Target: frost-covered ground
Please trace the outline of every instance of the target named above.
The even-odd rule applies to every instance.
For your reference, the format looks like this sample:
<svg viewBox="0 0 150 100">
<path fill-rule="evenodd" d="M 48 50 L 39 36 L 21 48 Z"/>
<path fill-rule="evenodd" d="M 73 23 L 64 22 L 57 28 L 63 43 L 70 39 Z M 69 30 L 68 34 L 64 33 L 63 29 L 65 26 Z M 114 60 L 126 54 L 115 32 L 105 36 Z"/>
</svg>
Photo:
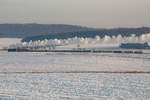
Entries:
<svg viewBox="0 0 150 100">
<path fill-rule="evenodd" d="M 0 55 L 0 72 L 54 72 L 73 71 L 150 71 L 150 54 L 114 54 L 92 53 L 32 53 L 14 52 L 16 53 L 10 52 L 1 52 Z"/>
<path fill-rule="evenodd" d="M 0 38 L 0 49 L 2 49 L 4 47 L 8 47 L 9 45 L 18 43 L 22 40 L 19 38 Z"/>
<path fill-rule="evenodd" d="M 21 74 L 10 73 L 4 74 L 6 73 L 0 73 L 0 99 L 13 100 L 150 100 L 150 74 L 125 74 L 91 73 L 57 73 L 29 74 L 25 73 Z M 150 54 L 108 54 L 101 53 L 103 54 L 91 53 L 24 53 L 22 52 L 18 53 L 4 52 L 0 52 L 0 72 L 54 72 L 75 71 L 79 72 L 82 71 L 113 71 L 117 72 L 123 71 L 121 72 L 128 71 L 150 71 Z"/>
<path fill-rule="evenodd" d="M 0 99 L 3 100 L 150 100 L 150 75 L 148 74 L 97 74 L 87 74 L 83 73 L 85 74 L 0 74 Z"/>
<path fill-rule="evenodd" d="M 117 54 L 109 53 L 111 54 L 101 53 L 36 53 L 12 52 L 0 51 L 0 100 L 150 100 L 150 74 L 142 73 L 123 74 L 105 73 L 44 73 L 34 74 L 24 73 L 20 74 L 14 73 L 8 73 L 11 72 L 86 72 L 92 72 L 96 71 L 103 72 L 105 71 L 110 72 L 120 72 L 135 71 L 150 72 L 150 54 Z M 7 43 L 9 44 L 14 43 L 21 41 L 17 39 L 12 42 Z M 4 39 L 1 46 L 6 44 L 6 39 Z"/>
</svg>

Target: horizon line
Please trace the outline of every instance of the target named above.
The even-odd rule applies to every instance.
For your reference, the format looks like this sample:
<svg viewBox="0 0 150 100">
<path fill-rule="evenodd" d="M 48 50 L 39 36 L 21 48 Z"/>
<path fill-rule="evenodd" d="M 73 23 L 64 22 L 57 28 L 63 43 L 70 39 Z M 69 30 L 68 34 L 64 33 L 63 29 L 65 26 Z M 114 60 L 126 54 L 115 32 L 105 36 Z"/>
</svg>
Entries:
<svg viewBox="0 0 150 100">
<path fill-rule="evenodd" d="M 122 29 L 122 28 L 124 29 L 127 28 L 125 29 L 136 28 L 134 29 L 139 28 L 150 28 L 150 26 L 131 26 L 133 27 L 129 26 L 121 27 L 120 26 L 116 27 L 109 27 L 111 28 L 103 27 L 98 27 L 100 28 L 96 27 L 93 27 L 87 26 L 76 24 L 65 24 L 59 23 L 61 24 L 51 23 L 38 23 L 35 22 L 31 23 L 0 23 L 1 25 L 6 24 L 16 24 L 17 25 L 18 24 L 27 25 L 31 24 L 36 25 L 36 24 L 43 25 L 63 25 L 74 26 L 83 27 L 91 29 Z"/>
</svg>

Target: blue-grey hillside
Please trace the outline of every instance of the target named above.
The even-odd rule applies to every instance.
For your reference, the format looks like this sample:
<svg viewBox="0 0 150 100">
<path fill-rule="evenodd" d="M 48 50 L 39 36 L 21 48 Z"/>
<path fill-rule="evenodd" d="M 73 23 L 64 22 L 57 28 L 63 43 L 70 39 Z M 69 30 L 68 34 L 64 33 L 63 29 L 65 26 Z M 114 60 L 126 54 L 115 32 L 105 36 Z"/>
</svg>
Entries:
<svg viewBox="0 0 150 100">
<path fill-rule="evenodd" d="M 149 27 L 133 28 L 123 28 L 105 29 L 98 29 L 85 27 L 74 25 L 55 24 L 38 24 L 32 23 L 34 24 L 0 24 L 0 38 L 3 37 L 18 38 L 16 37 L 23 38 L 22 42 L 23 41 L 27 41 L 34 40 L 32 41 L 47 39 L 56 39 L 54 38 L 60 39 L 64 39 L 76 37 L 93 38 L 98 35 L 99 36 L 102 38 L 106 35 L 111 36 L 116 36 L 120 34 L 120 35 L 125 36 L 131 36 L 129 35 L 134 34 L 138 36 L 139 36 L 146 33 L 150 33 L 150 29 Z"/>
<path fill-rule="evenodd" d="M 30 40 L 34 41 L 38 40 L 51 39 L 64 39 L 76 37 L 91 38 L 95 38 L 96 36 L 100 36 L 102 38 L 106 35 L 111 36 L 109 37 L 121 35 L 122 37 L 126 36 L 127 37 L 132 36 L 130 35 L 135 34 L 137 36 L 141 36 L 143 34 L 150 33 L 150 28 L 146 27 L 141 27 L 143 28 L 124 28 L 108 29 L 95 29 L 84 31 L 78 31 L 66 32 L 62 32 L 53 34 L 45 35 L 33 36 L 27 37 L 22 40 L 23 41 L 29 42 Z"/>
<path fill-rule="evenodd" d="M 67 32 L 82 31 L 92 30 L 92 29 L 85 27 L 83 27 L 75 25 L 71 25 L 57 24 L 0 24 L 0 37 L 19 37 L 21 38 L 33 36 L 44 35 L 54 34 L 56 33 Z"/>
</svg>

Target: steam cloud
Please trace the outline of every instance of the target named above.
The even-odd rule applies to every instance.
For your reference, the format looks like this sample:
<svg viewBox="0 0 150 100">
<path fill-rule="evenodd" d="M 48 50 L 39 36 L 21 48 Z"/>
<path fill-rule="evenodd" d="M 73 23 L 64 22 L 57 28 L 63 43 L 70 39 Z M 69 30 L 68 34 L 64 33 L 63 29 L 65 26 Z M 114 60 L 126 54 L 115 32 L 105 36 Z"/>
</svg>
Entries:
<svg viewBox="0 0 150 100">
<path fill-rule="evenodd" d="M 142 43 L 146 42 L 150 43 L 150 33 L 146 34 L 144 34 L 138 37 L 139 36 L 135 36 L 133 33 L 130 37 L 122 37 L 121 35 L 115 36 L 110 37 L 110 36 L 105 35 L 105 36 L 106 37 L 102 38 L 98 36 L 97 36 L 94 38 L 79 38 L 77 37 L 65 39 L 53 39 L 47 40 L 47 39 L 40 41 L 41 40 L 36 41 L 32 42 L 34 41 L 19 43 L 12 45 L 9 46 L 9 48 L 13 48 L 15 47 L 19 48 L 24 47 L 39 47 L 44 46 L 42 47 L 46 46 L 44 47 L 48 46 L 63 45 L 74 45 L 72 44 L 81 45 L 86 45 L 88 47 L 89 45 L 93 45 L 106 46 L 111 44 L 112 46 L 114 45 L 118 45 L 119 47 L 119 44 L 124 43 Z"/>
</svg>

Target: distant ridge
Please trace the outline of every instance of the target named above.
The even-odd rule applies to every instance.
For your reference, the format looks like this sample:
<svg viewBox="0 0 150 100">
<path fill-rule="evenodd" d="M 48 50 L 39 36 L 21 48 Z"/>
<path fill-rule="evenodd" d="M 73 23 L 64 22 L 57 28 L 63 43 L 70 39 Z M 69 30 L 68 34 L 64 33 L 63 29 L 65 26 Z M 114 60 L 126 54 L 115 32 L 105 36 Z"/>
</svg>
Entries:
<svg viewBox="0 0 150 100">
<path fill-rule="evenodd" d="M 53 34 L 57 33 L 66 32 L 83 31 L 92 30 L 92 28 L 83 27 L 75 25 L 71 25 L 57 24 L 38 24 L 33 23 L 29 24 L 0 24 L 0 37 L 18 37 L 22 38 L 30 36 L 45 35 Z"/>
<path fill-rule="evenodd" d="M 17 38 L 23 38 L 22 42 L 23 41 L 27 41 L 27 42 L 31 40 L 35 41 L 37 40 L 50 39 L 54 39 L 56 38 L 61 39 L 65 39 L 75 37 L 82 37 L 93 38 L 98 35 L 98 36 L 103 37 L 106 35 L 111 36 L 116 36 L 120 34 L 120 35 L 125 36 L 131 36 L 129 35 L 134 34 L 138 36 L 139 36 L 143 34 L 150 33 L 150 27 L 131 28 L 122 28 L 104 29 L 92 28 L 84 27 L 76 25 L 72 25 L 58 24 L 40 24 L 32 23 L 30 24 L 0 24 L 0 38 L 4 37 Z"/>
<path fill-rule="evenodd" d="M 23 38 L 22 41 L 29 42 L 30 40 L 34 41 L 38 40 L 51 39 L 66 39 L 76 37 L 91 38 L 95 38 L 96 36 L 100 36 L 102 38 L 106 35 L 112 37 L 112 36 L 116 36 L 121 35 L 122 37 L 126 36 L 127 37 L 132 36 L 130 35 L 135 34 L 137 36 L 141 36 L 143 34 L 150 33 L 150 28 L 144 27 L 140 28 L 124 28 L 108 29 L 95 29 L 84 31 L 80 31 L 68 32 L 64 32 L 52 34 L 46 35 L 32 36 Z"/>
</svg>

